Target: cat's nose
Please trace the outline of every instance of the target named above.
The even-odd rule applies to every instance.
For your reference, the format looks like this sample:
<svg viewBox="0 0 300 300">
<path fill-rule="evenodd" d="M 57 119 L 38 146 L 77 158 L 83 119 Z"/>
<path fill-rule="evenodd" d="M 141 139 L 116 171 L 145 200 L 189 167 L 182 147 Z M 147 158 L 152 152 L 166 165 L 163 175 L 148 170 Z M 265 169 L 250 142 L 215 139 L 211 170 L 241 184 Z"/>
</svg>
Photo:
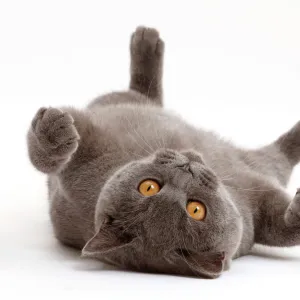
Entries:
<svg viewBox="0 0 300 300">
<path fill-rule="evenodd" d="M 184 172 L 189 173 L 193 175 L 192 170 L 191 172 L 191 167 L 189 162 L 184 163 L 182 165 L 182 163 L 177 165 L 176 167 L 183 171 Z"/>
<path fill-rule="evenodd" d="M 191 173 L 195 176 L 192 176 L 198 181 L 199 185 L 212 189 L 215 189 L 218 185 L 218 179 L 217 177 L 211 170 L 204 166 L 198 166 L 191 164 L 190 169 Z"/>
</svg>

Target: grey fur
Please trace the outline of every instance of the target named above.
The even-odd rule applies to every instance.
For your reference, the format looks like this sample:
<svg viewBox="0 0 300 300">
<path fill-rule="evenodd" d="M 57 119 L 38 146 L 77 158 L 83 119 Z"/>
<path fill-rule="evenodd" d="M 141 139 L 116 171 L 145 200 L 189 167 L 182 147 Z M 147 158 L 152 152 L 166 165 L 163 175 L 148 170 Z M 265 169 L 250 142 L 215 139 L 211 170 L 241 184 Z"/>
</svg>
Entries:
<svg viewBox="0 0 300 300">
<path fill-rule="evenodd" d="M 84 256 L 93 257 L 123 267 L 141 271 L 171 273 L 212 278 L 218 277 L 224 269 L 228 269 L 232 259 L 248 254 L 254 243 L 275 246 L 291 246 L 300 244 L 300 192 L 292 200 L 284 190 L 293 168 L 300 161 L 300 123 L 273 143 L 263 148 L 255 150 L 240 149 L 211 133 L 195 128 L 176 116 L 162 109 L 162 66 L 164 45 L 156 30 L 139 26 L 131 38 L 131 78 L 129 91 L 109 94 L 95 100 L 84 110 L 69 108 L 41 108 L 33 119 L 28 135 L 29 157 L 36 168 L 48 175 L 51 218 L 56 236 L 63 243 L 81 249 Z M 207 216 L 204 221 L 195 221 L 186 214 L 186 204 L 189 199 L 200 200 L 207 206 Z M 151 197 L 144 197 L 138 191 L 138 186 L 141 181 L 150 178 L 158 180 L 163 188 L 159 193 Z"/>
</svg>

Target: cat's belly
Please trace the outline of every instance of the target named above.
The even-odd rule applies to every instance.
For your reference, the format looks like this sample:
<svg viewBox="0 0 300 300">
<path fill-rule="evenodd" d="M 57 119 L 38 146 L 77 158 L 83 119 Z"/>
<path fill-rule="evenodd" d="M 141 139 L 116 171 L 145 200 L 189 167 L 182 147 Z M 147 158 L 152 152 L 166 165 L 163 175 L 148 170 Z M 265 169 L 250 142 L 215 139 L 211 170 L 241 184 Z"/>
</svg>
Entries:
<svg viewBox="0 0 300 300">
<path fill-rule="evenodd" d="M 210 163 L 211 158 L 219 154 L 220 158 L 227 157 L 227 148 L 232 148 L 232 145 L 221 140 L 215 134 L 198 129 L 184 121 L 181 117 L 154 106 L 145 106 L 129 104 L 120 105 L 96 106 L 92 109 L 94 122 L 106 131 L 113 137 L 118 140 L 119 145 L 125 150 L 135 153 L 140 156 L 147 156 L 154 153 L 157 149 L 164 148 L 168 148 L 176 150 L 193 149 L 202 153 L 206 158 L 207 163 Z"/>
</svg>

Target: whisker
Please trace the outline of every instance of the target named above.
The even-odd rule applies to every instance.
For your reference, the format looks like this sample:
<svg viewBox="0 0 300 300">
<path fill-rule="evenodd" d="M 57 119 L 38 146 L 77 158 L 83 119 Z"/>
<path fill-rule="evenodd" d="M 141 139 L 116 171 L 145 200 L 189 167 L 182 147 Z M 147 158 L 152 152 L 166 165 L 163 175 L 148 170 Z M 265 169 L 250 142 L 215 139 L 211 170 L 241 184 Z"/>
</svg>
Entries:
<svg viewBox="0 0 300 300">
<path fill-rule="evenodd" d="M 136 138 L 135 139 L 126 127 L 126 129 L 131 138 L 133 138 L 134 142 L 143 150 L 150 155 L 153 153 L 150 152 L 141 145 L 138 142 Z M 123 116 L 126 118 L 126 119 L 131 128 L 134 129 L 132 124 L 129 119 L 128 119 L 126 115 Z M 138 134 L 137 137 L 139 137 Z"/>
</svg>

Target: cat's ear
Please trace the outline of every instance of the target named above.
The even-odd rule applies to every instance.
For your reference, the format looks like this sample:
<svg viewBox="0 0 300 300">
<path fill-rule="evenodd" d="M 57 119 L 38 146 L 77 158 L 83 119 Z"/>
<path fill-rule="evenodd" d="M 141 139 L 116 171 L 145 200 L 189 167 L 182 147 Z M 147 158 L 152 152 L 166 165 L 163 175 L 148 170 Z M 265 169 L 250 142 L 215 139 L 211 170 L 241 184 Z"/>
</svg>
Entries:
<svg viewBox="0 0 300 300">
<path fill-rule="evenodd" d="M 205 164 L 205 163 L 201 154 L 198 152 L 191 149 L 192 150 L 185 150 L 180 153 L 187 157 L 190 161 L 199 162 L 197 163 Z"/>
<path fill-rule="evenodd" d="M 208 278 L 215 278 L 219 277 L 224 269 L 225 261 L 225 256 L 224 252 L 220 252 L 216 253 L 197 253 L 186 256 L 185 258 L 189 265 L 189 267 L 198 273 L 202 276 L 204 276 Z"/>
<path fill-rule="evenodd" d="M 132 244 L 134 240 L 127 237 L 121 238 L 111 229 L 109 225 L 103 224 L 98 232 L 87 242 L 82 251 L 82 256 L 87 257 L 95 257 L 110 253 L 127 247 Z"/>
</svg>

